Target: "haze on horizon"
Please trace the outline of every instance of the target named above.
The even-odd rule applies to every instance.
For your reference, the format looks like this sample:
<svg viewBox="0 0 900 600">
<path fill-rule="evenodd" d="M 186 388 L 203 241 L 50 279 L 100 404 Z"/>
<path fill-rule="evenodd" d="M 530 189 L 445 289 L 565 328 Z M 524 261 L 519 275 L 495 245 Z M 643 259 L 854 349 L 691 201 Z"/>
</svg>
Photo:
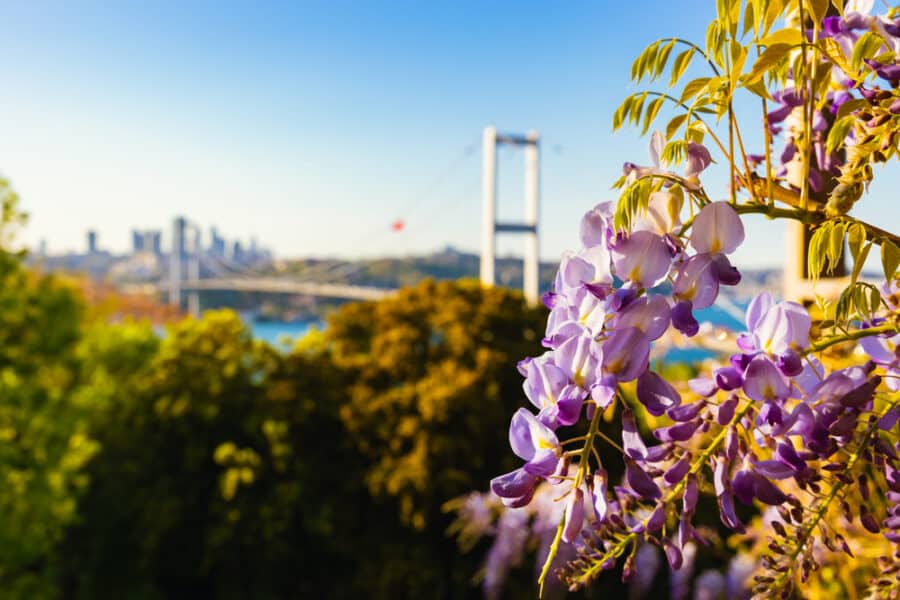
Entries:
<svg viewBox="0 0 900 600">
<path fill-rule="evenodd" d="M 646 162 L 646 143 L 634 129 L 611 134 L 611 114 L 631 88 L 628 79 L 631 60 L 648 42 L 672 34 L 701 41 L 711 2 L 643 0 L 629 4 L 581 1 L 550 5 L 535 2 L 453 3 L 314 1 L 299 3 L 177 2 L 3 2 L 5 30 L 0 42 L 5 93 L 0 100 L 0 174 L 10 179 L 31 219 L 23 238 L 32 247 L 43 238 L 51 252 L 82 249 L 87 228 L 99 231 L 101 246 L 118 252 L 128 249 L 132 228 L 160 228 L 167 235 L 172 217 L 180 213 L 205 227 L 216 225 L 227 238 L 256 238 L 279 256 L 397 256 L 430 252 L 448 246 L 477 252 L 480 238 L 480 135 L 485 124 L 514 133 L 538 128 L 542 136 L 541 255 L 550 260 L 577 243 L 578 218 L 595 203 L 616 198 L 609 185 L 620 175 L 622 161 Z M 500 154 L 500 217 L 512 221 L 522 213 L 522 154 L 507 149 Z M 858 215 L 875 223 L 900 223 L 899 176 L 883 176 Z M 751 235 L 734 260 L 748 267 L 779 266 L 784 255 L 783 241 Z M 521 239 L 508 238 L 500 243 L 500 255 L 520 252 Z M 706 183 L 713 196 L 725 196 L 724 181 L 714 176 Z M 404 231 L 391 231 L 392 222 L 403 219 Z"/>
</svg>

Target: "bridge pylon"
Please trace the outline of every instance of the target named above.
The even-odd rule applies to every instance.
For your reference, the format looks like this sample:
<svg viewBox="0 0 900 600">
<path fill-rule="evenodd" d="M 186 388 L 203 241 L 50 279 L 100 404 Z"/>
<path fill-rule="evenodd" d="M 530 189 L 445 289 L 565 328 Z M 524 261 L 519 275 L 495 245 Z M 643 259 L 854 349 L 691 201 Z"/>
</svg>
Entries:
<svg viewBox="0 0 900 600">
<path fill-rule="evenodd" d="M 483 137 L 482 224 L 482 249 L 480 267 L 480 276 L 483 286 L 494 286 L 495 279 L 496 233 L 516 233 L 525 235 L 525 248 L 523 266 L 523 292 L 528 303 L 535 306 L 539 301 L 539 246 L 538 229 L 539 207 L 539 135 L 537 131 L 530 131 L 524 135 L 498 134 L 496 127 L 491 126 L 484 128 Z M 524 146 L 525 160 L 525 208 L 524 221 L 519 223 L 501 223 L 496 220 L 497 174 L 497 145 Z"/>
</svg>

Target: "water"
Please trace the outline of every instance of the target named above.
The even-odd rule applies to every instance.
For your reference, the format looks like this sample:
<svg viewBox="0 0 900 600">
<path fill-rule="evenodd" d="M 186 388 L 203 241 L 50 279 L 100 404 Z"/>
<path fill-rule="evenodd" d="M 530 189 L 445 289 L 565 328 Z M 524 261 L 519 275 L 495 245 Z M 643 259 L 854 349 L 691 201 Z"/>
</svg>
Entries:
<svg viewBox="0 0 900 600">
<path fill-rule="evenodd" d="M 322 323 L 315 321 L 282 322 L 278 321 L 261 321 L 253 320 L 248 323 L 254 338 L 264 341 L 276 348 L 286 350 L 290 348 L 296 341 L 302 337 L 313 327 L 321 328 Z"/>
<path fill-rule="evenodd" d="M 264 341 L 276 348 L 282 350 L 289 350 L 297 340 L 304 336 L 312 327 L 323 328 L 323 323 L 319 321 L 301 321 L 293 322 L 263 321 L 251 320 L 249 324 L 254 338 Z M 741 303 L 736 303 L 731 311 L 716 304 L 706 309 L 695 311 L 695 316 L 699 322 L 709 322 L 717 326 L 722 326 L 734 331 L 743 331 L 744 323 L 735 316 L 735 309 L 743 313 L 745 306 Z M 667 362 L 680 363 L 696 363 L 716 355 L 712 351 L 700 347 L 695 348 L 671 348 L 664 357 Z"/>
</svg>

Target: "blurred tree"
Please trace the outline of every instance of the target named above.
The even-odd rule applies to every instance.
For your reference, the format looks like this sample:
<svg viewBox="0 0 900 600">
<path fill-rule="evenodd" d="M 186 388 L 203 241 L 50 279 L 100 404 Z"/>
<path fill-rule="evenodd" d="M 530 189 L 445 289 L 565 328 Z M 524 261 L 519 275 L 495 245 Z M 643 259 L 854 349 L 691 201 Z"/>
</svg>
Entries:
<svg viewBox="0 0 900 600">
<path fill-rule="evenodd" d="M 17 209 L 18 198 L 5 180 L 0 180 L 0 202 L 3 208 L 0 223 L 0 491 L 0 587 L 5 598 L 46 598 L 54 595 L 49 576 L 52 566 L 47 559 L 75 514 L 77 493 L 88 483 L 81 473 L 81 467 L 96 452 L 96 446 L 86 434 L 88 407 L 72 396 L 78 380 L 78 365 L 75 348 L 79 339 L 82 308 L 73 292 L 54 278 L 29 272 L 22 265 L 23 253 L 12 250 L 18 228 L 25 218 Z"/>
<path fill-rule="evenodd" d="M 349 400 L 340 410 L 341 421 L 362 455 L 366 484 L 381 510 L 394 510 L 400 523 L 384 515 L 369 526 L 381 560 L 361 561 L 359 574 L 376 597 L 455 597 L 474 592 L 469 583 L 477 568 L 471 556 L 462 558 L 445 532 L 450 519 L 440 511 L 444 502 L 471 489 L 483 489 L 492 476 L 513 469 L 505 438 L 494 435 L 508 427 L 509 415 L 522 400 L 522 380 L 514 365 L 521 356 L 540 354 L 543 309 L 529 309 L 518 292 L 501 288 L 485 289 L 475 280 L 453 282 L 426 281 L 379 302 L 345 305 L 329 319 L 325 334 L 334 362 L 348 386 Z"/>
</svg>

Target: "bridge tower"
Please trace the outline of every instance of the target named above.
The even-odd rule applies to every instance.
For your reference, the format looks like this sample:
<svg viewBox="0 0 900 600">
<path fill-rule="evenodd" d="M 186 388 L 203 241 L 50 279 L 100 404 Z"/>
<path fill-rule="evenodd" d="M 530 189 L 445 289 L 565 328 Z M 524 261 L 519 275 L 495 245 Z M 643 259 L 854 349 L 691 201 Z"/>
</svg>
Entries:
<svg viewBox="0 0 900 600">
<path fill-rule="evenodd" d="M 170 304 L 180 308 L 182 300 L 181 292 L 182 282 L 186 273 L 184 267 L 186 252 L 186 235 L 187 222 L 184 217 L 176 217 L 173 222 L 172 237 L 172 242 L 169 265 L 169 293 L 168 298 Z"/>
<path fill-rule="evenodd" d="M 498 134 L 496 127 L 488 126 L 483 131 L 482 244 L 480 275 L 482 285 L 493 286 L 495 282 L 496 233 L 516 233 L 525 235 L 525 247 L 523 271 L 523 292 L 528 303 L 535 306 L 539 300 L 539 249 L 538 226 L 539 204 L 539 133 L 533 130 L 524 135 Z M 525 218 L 523 223 L 501 223 L 496 220 L 497 175 L 497 145 L 524 146 L 525 160 Z"/>
<path fill-rule="evenodd" d="M 187 265 L 187 279 L 196 283 L 200 278 L 200 259 L 202 251 L 202 237 L 200 228 L 193 224 L 189 259 Z M 187 299 L 187 309 L 189 314 L 195 317 L 200 317 L 200 306 L 199 291 L 196 289 L 191 289 L 188 294 Z"/>
</svg>

